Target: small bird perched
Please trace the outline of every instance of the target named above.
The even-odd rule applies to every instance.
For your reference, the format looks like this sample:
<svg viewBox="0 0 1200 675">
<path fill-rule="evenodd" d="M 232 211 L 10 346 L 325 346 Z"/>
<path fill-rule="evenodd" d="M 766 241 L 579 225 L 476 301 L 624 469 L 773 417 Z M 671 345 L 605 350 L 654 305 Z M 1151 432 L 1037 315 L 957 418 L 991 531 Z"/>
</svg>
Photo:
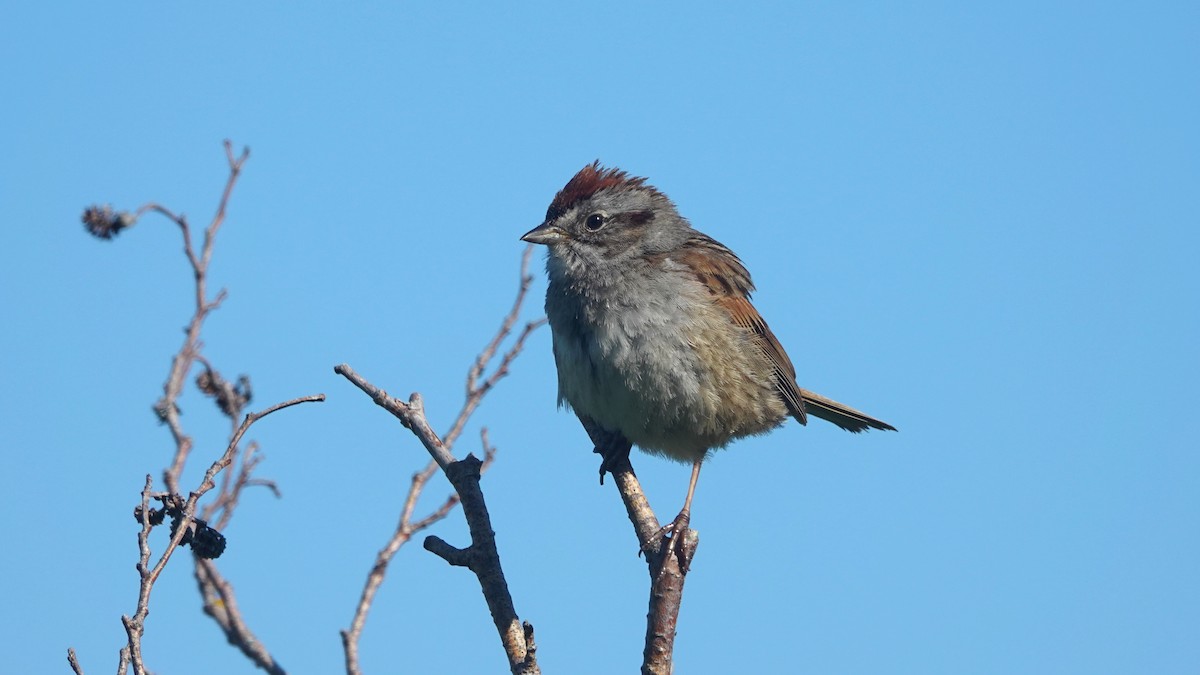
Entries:
<svg viewBox="0 0 1200 675">
<path fill-rule="evenodd" d="M 572 408 L 605 458 L 600 475 L 613 466 L 612 446 L 627 453 L 630 441 L 646 452 L 693 464 L 685 505 L 673 523 L 663 529 L 678 545 L 689 524 L 691 502 L 702 463 L 710 453 L 735 439 L 771 431 L 791 416 L 806 425 L 808 413 L 854 433 L 868 429 L 895 430 L 891 425 L 837 402 L 797 387 L 795 370 L 784 349 L 750 301 L 753 285 L 749 274 L 733 251 L 692 227 L 667 196 L 642 179 L 615 168 L 604 168 L 597 161 L 579 171 L 554 197 L 542 224 L 523 235 L 522 240 L 548 246 L 546 306 L 558 376 L 558 402 Z M 599 438 L 617 439 L 606 450 Z"/>
</svg>

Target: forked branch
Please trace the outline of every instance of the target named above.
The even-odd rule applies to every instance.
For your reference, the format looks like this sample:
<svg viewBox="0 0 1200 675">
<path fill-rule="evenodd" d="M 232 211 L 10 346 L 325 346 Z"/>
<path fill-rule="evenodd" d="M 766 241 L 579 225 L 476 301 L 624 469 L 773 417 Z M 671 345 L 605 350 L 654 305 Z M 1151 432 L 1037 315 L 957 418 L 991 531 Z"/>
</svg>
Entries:
<svg viewBox="0 0 1200 675">
<path fill-rule="evenodd" d="M 335 367 L 335 371 L 353 383 L 376 403 L 390 412 L 419 439 L 431 457 L 430 463 L 413 477 L 395 533 L 377 555 L 357 605 L 350 627 L 342 632 L 347 675 L 360 675 L 358 646 L 367 614 L 394 554 L 417 532 L 446 517 L 457 504 L 462 503 L 473 541 L 467 549 L 456 549 L 433 535 L 425 539 L 425 547 L 452 564 L 467 566 L 476 573 L 513 673 L 535 674 L 540 672 L 536 660 L 532 625 L 519 622 L 500 564 L 490 520 L 479 482 L 481 474 L 490 464 L 496 453 L 488 441 L 486 429 L 481 432 L 485 458 L 482 462 L 472 455 L 461 461 L 456 460 L 451 450 L 473 412 L 498 381 L 508 374 L 510 365 L 521 352 L 528 336 L 545 322 L 544 318 L 528 322 L 488 376 L 484 374 L 517 323 L 532 277 L 527 270 L 533 247 L 527 247 L 522 256 L 519 287 L 513 306 L 503 319 L 496 334 L 483 349 L 468 370 L 464 403 L 445 435 L 440 438 L 428 423 L 420 394 L 414 393 L 407 402 L 395 399 L 344 364 Z M 414 505 L 427 482 L 438 467 L 445 473 L 456 490 L 439 508 L 419 520 L 413 520 Z"/>
</svg>

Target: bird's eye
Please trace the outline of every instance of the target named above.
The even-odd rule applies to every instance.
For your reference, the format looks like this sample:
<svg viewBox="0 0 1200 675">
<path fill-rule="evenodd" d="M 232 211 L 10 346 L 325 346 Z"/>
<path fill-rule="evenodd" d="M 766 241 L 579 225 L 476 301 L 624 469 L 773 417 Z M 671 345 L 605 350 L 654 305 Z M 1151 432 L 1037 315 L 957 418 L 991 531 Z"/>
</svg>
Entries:
<svg viewBox="0 0 1200 675">
<path fill-rule="evenodd" d="M 596 231 L 602 228 L 605 223 L 605 216 L 600 213 L 594 213 L 589 215 L 585 221 L 585 227 L 590 231 Z"/>
</svg>

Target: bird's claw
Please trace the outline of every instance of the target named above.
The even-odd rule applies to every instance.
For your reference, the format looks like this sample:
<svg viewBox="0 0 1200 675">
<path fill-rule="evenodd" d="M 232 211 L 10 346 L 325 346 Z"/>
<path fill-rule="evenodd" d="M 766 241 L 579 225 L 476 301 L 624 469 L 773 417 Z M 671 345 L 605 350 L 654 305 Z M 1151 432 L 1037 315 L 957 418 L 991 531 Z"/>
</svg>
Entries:
<svg viewBox="0 0 1200 675">
<path fill-rule="evenodd" d="M 683 509 L 672 522 L 660 528 L 647 542 L 647 547 L 653 547 L 657 542 L 659 550 L 663 552 L 664 564 L 667 556 L 674 552 L 679 562 L 681 571 L 684 575 L 689 571 L 691 557 L 685 549 L 690 522 L 690 513 L 689 509 Z M 654 551 L 645 549 L 647 556 Z M 665 552 L 661 547 L 669 547 Z"/>
<path fill-rule="evenodd" d="M 599 469 L 600 485 L 604 484 L 605 473 L 614 473 L 625 470 L 632 472 L 632 466 L 630 462 L 630 444 L 616 442 L 597 445 L 594 449 L 594 453 L 601 455 L 602 459 Z"/>
</svg>

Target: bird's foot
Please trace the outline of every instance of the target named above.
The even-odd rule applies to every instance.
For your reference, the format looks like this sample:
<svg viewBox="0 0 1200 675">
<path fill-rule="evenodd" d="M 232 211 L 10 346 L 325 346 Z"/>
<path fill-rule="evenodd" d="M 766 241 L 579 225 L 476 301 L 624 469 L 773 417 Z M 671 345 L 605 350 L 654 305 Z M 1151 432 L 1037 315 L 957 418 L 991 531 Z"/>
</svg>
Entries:
<svg viewBox="0 0 1200 675">
<path fill-rule="evenodd" d="M 630 459 L 631 444 L 619 434 L 612 434 L 595 445 L 594 453 L 601 455 L 602 461 L 599 470 L 600 485 L 604 484 L 605 473 L 615 473 L 619 471 L 633 471 Z"/>
<path fill-rule="evenodd" d="M 690 528 L 690 510 L 685 508 L 676 517 L 673 521 L 658 530 L 647 543 L 650 546 L 657 545 L 662 553 L 664 564 L 668 555 L 675 554 L 679 562 L 681 573 L 686 574 L 689 569 L 693 551 L 687 551 L 687 538 Z M 649 555 L 651 551 L 645 551 Z"/>
</svg>

